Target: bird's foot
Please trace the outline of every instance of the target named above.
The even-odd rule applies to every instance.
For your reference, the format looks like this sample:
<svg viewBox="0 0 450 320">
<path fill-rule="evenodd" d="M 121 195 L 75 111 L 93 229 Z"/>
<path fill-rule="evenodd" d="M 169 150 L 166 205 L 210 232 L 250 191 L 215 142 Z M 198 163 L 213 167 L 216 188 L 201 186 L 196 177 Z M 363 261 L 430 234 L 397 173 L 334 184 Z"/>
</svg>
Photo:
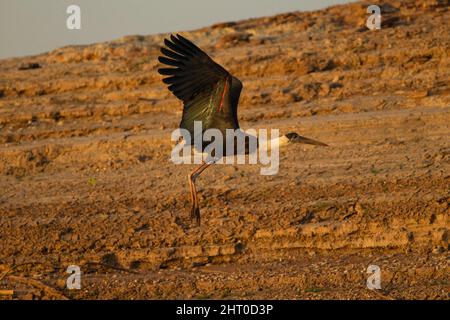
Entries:
<svg viewBox="0 0 450 320">
<path fill-rule="evenodd" d="M 198 207 L 199 206 L 193 206 L 191 210 L 191 219 L 196 221 L 197 225 L 200 226 L 200 211 Z"/>
</svg>

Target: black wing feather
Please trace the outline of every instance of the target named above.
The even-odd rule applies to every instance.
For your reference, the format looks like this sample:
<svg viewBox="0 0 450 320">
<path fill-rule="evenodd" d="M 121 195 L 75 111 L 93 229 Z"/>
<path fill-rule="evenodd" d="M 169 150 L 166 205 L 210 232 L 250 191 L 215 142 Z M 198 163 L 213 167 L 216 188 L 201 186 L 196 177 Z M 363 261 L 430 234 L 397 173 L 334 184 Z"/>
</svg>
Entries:
<svg viewBox="0 0 450 320">
<path fill-rule="evenodd" d="M 175 37 L 174 35 L 170 35 L 172 36 L 170 37 L 172 41 L 175 45 L 184 49 L 188 54 L 192 56 L 196 55 L 199 49 L 200 48 L 193 46 L 195 45 L 189 45 L 189 41 L 188 41 L 185 39 L 183 39 L 187 41 L 184 41 Z M 180 35 L 177 36 L 180 37 Z"/>
<path fill-rule="evenodd" d="M 191 131 L 194 121 L 204 121 L 203 129 L 216 128 L 223 130 L 227 128 L 239 128 L 237 117 L 237 106 L 242 87 L 242 83 L 214 61 L 198 47 L 190 41 L 179 34 L 175 36 L 171 34 L 170 39 L 164 39 L 165 47 L 161 48 L 162 55 L 157 60 L 170 68 L 161 68 L 157 71 L 166 77 L 162 81 L 169 85 L 168 89 L 179 99 L 184 102 L 183 118 L 180 126 Z"/>
<path fill-rule="evenodd" d="M 162 63 L 167 65 L 170 66 L 180 67 L 180 68 L 185 66 L 184 63 L 178 60 L 176 60 L 164 57 L 158 57 L 158 60 Z"/>
<path fill-rule="evenodd" d="M 204 52 L 191 42 L 178 34 L 176 38 L 173 34 L 171 40 L 165 39 L 164 42 L 169 49 L 162 47 L 161 52 L 164 56 L 159 57 L 160 62 L 169 66 L 176 66 L 179 73 L 177 74 L 180 78 L 178 83 L 174 82 L 175 86 L 171 90 L 172 92 L 179 91 L 177 87 L 188 86 L 196 87 L 199 81 L 205 82 L 211 85 L 215 85 L 217 82 L 230 76 L 228 72 L 210 58 Z M 177 97 L 184 102 L 188 101 L 196 92 L 190 92 L 190 95 L 178 96 Z M 162 68 L 158 70 L 160 74 L 167 75 L 162 73 L 167 68 Z M 180 90 L 184 92 L 186 90 Z"/>
<path fill-rule="evenodd" d="M 165 56 L 166 56 L 170 58 L 174 59 L 178 61 L 184 61 L 187 59 L 184 56 L 172 51 L 167 49 L 163 47 L 162 46 L 161 51 Z"/>
</svg>

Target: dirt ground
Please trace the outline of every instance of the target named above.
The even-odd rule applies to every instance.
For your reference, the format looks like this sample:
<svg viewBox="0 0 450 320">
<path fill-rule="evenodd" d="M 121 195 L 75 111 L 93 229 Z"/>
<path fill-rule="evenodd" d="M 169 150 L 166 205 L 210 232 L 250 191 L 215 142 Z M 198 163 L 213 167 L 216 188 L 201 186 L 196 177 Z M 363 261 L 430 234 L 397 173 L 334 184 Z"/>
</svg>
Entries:
<svg viewBox="0 0 450 320">
<path fill-rule="evenodd" d="M 175 165 L 170 161 L 171 133 L 179 124 L 182 107 L 160 81 L 157 56 L 164 35 L 130 36 L 106 43 L 61 48 L 38 56 L 0 60 L 0 290 L 13 289 L 15 294 L 0 293 L 0 299 L 182 299 L 449 299 L 450 159 L 450 14 L 448 1 L 383 1 L 381 30 L 369 31 L 365 26 L 367 2 L 360 2 L 307 13 L 298 12 L 219 25 L 184 33 L 244 83 L 239 112 L 241 128 L 278 128 L 282 134 L 293 131 L 330 144 L 329 148 L 293 145 L 281 151 L 279 174 L 271 176 L 259 175 L 259 165 L 217 165 L 208 169 L 198 180 L 203 223 L 199 228 L 189 220 L 190 201 L 187 175 L 195 165 Z M 67 266 L 79 265 L 82 272 L 82 290 L 66 289 Z M 367 290 L 368 265 L 379 265 L 381 272 L 381 290 Z"/>
</svg>

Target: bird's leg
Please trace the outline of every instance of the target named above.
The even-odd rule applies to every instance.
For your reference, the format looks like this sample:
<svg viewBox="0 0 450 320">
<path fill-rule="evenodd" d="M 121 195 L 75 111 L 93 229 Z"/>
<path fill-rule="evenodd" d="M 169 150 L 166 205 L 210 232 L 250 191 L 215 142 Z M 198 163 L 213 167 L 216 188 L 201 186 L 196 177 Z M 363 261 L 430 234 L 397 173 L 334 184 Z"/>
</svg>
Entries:
<svg viewBox="0 0 450 320">
<path fill-rule="evenodd" d="M 193 170 L 188 176 L 189 183 L 191 195 L 192 208 L 191 211 L 191 219 L 195 219 L 198 225 L 200 225 L 200 213 L 196 188 L 195 183 L 196 178 L 208 167 L 215 162 L 206 163 L 208 162 L 203 162 L 200 166 Z"/>
<path fill-rule="evenodd" d="M 196 168 L 193 172 L 188 175 L 188 178 L 191 196 L 191 202 L 192 206 L 191 211 L 191 219 L 193 219 L 198 216 L 199 216 L 198 202 L 197 197 L 197 193 L 194 181 L 195 180 L 193 175 L 198 168 Z M 199 220 L 199 219 L 200 218 L 196 219 Z"/>
<path fill-rule="evenodd" d="M 191 220 L 194 220 L 195 219 L 197 223 L 197 225 L 200 225 L 200 212 L 198 202 L 197 191 L 195 185 L 195 184 L 192 178 L 190 178 L 191 200 L 192 204 L 191 211 L 191 216 L 190 214 Z"/>
</svg>

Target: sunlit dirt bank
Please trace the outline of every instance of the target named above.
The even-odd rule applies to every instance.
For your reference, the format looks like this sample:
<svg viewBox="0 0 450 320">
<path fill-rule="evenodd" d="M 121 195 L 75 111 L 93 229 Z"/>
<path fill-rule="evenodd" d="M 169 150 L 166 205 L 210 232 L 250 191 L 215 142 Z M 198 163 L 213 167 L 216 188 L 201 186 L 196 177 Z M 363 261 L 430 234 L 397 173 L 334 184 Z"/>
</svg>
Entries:
<svg viewBox="0 0 450 320">
<path fill-rule="evenodd" d="M 360 2 L 307 13 L 295 12 L 269 17 L 221 24 L 181 34 L 191 39 L 244 83 L 239 110 L 241 128 L 278 128 L 282 134 L 293 131 L 328 143 L 331 147 L 291 146 L 281 151 L 279 173 L 272 176 L 262 176 L 258 165 L 217 165 L 208 169 L 198 180 L 203 221 L 200 228 L 189 220 L 190 202 L 187 175 L 195 165 L 175 165 L 170 161 L 171 133 L 179 125 L 182 107 L 161 82 L 157 58 L 164 35 L 130 36 L 106 43 L 61 48 L 38 56 L 0 60 L 0 290 L 15 290 L 0 294 L 0 299 L 107 299 L 228 298 L 249 299 L 449 299 L 450 125 L 450 17 L 448 1 L 383 1 L 381 30 L 370 30 L 365 26 L 368 2 Z M 78 265 L 82 272 L 80 290 L 67 290 L 67 266 Z M 366 285 L 369 265 L 381 267 L 381 290 L 369 290 Z"/>
</svg>

